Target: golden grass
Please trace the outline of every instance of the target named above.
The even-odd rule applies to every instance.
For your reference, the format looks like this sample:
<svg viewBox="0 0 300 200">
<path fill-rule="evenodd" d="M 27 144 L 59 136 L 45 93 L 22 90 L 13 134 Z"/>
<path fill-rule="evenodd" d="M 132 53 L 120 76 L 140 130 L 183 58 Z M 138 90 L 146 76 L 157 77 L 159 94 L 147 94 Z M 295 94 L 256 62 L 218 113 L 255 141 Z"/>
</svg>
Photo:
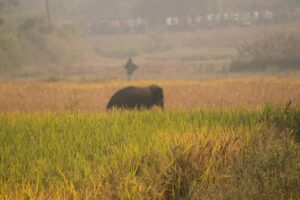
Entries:
<svg viewBox="0 0 300 200">
<path fill-rule="evenodd" d="M 114 92 L 121 88 L 131 85 L 135 85 L 146 86 L 154 83 L 163 87 L 165 95 L 165 104 L 167 110 L 176 109 L 191 109 L 199 107 L 207 109 L 216 108 L 234 108 L 244 106 L 255 109 L 267 103 L 278 104 L 286 104 L 290 99 L 294 105 L 300 106 L 300 80 L 296 78 L 238 78 L 240 79 L 218 80 L 188 81 L 135 81 L 131 82 L 117 81 L 99 83 L 57 82 L 53 83 L 39 82 L 15 83 L 6 83 L 0 84 L 0 112 L 57 112 L 69 110 L 72 111 L 93 112 L 104 111 L 107 103 Z"/>
</svg>

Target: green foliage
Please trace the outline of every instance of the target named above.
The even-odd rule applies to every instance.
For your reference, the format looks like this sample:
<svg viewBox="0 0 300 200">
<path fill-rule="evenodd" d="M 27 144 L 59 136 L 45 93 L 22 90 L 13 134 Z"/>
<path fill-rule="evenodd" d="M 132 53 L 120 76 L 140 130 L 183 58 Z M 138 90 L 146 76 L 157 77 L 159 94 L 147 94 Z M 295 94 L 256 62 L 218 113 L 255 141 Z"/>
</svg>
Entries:
<svg viewBox="0 0 300 200">
<path fill-rule="evenodd" d="M 0 14 L 4 13 L 8 14 L 6 13 L 10 13 L 16 11 L 16 10 L 18 7 L 20 3 L 20 0 L 0 0 Z"/>
<path fill-rule="evenodd" d="M 9 35 L 0 36 L 0 60 L 1 58 L 0 67 L 0 71 L 12 71 L 17 69 L 21 67 L 22 65 L 23 60 L 24 60 L 22 52 L 22 48 L 19 42 L 19 39 L 13 35 L 7 34 Z"/>
<path fill-rule="evenodd" d="M 32 15 L 34 16 L 23 17 L 22 21 L 21 22 L 17 27 L 18 33 L 21 37 L 23 36 L 33 41 L 34 42 L 40 42 L 44 40 L 45 40 L 45 36 L 48 32 L 48 26 L 43 16 L 37 15 L 36 16 Z"/>
<path fill-rule="evenodd" d="M 47 44 L 46 37 L 47 31 L 46 33 L 45 22 L 41 16 L 31 16 L 27 17 L 22 17 L 21 19 L 17 18 L 12 21 L 9 17 L 5 18 L 7 21 L 3 26 L 4 31 L 0 33 L 0 60 L 1 58 L 0 68 L 1 72 L 14 72 L 22 68 L 26 64 L 31 61 L 30 55 L 28 54 L 32 53 L 33 49 L 32 47 L 35 47 L 39 49 L 39 51 L 48 46 Z"/>
<path fill-rule="evenodd" d="M 5 9 L 5 1 L 4 0 L 0 0 L 0 15 Z"/>
<path fill-rule="evenodd" d="M 278 135 L 271 132 L 266 131 L 261 133 L 252 135 L 246 146 L 240 153 L 239 158 L 235 158 L 234 164 L 222 173 L 220 175 L 219 180 L 209 186 L 209 188 L 197 188 L 193 195 L 193 199 L 217 199 L 221 198 L 226 199 L 297 199 L 299 194 L 296 188 L 299 187 L 299 183 L 300 173 L 297 172 L 300 170 L 299 164 L 300 160 L 299 144 L 295 143 L 291 137 L 291 135 L 288 131 L 280 132 L 281 136 Z"/>
<path fill-rule="evenodd" d="M 4 19 L 0 17 L 0 26 L 3 26 L 4 24 Z"/>
<path fill-rule="evenodd" d="M 252 42 L 245 42 L 237 48 L 238 54 L 236 59 L 231 63 L 230 70 L 233 71 L 264 71 L 271 67 L 277 68 L 281 71 L 288 70 L 300 70 L 300 39 L 298 36 L 290 34 L 289 35 L 281 33 L 274 33 L 276 34 L 267 35 Z"/>
<path fill-rule="evenodd" d="M 3 17 L 5 21 L 2 26 L 0 25 L 1 30 L 0 33 L 0 71 L 10 75 L 26 73 L 26 68 L 31 68 L 31 71 L 40 71 L 48 69 L 53 65 L 77 62 L 82 60 L 85 55 L 84 52 L 88 52 L 88 48 L 85 47 L 80 39 L 79 34 L 73 27 L 58 26 L 54 27 L 53 31 L 49 31 L 47 20 L 42 15 L 11 15 Z"/>
<path fill-rule="evenodd" d="M 294 141 L 293 130 L 299 130 L 300 109 L 292 107 L 275 107 L 269 106 L 259 111 L 251 111 L 244 109 L 236 110 L 204 111 L 200 110 L 190 111 L 177 111 L 163 112 L 159 110 L 147 111 L 113 111 L 109 113 L 86 114 L 75 112 L 70 112 L 54 114 L 24 114 L 20 113 L 8 114 L 0 113 L 0 197 L 22 199 L 27 197 L 34 198 L 75 198 L 84 199 L 88 198 L 107 199 L 200 199 L 217 199 L 221 197 L 225 199 L 296 199 L 300 197 L 299 189 L 300 183 L 300 153 L 299 144 Z"/>
</svg>

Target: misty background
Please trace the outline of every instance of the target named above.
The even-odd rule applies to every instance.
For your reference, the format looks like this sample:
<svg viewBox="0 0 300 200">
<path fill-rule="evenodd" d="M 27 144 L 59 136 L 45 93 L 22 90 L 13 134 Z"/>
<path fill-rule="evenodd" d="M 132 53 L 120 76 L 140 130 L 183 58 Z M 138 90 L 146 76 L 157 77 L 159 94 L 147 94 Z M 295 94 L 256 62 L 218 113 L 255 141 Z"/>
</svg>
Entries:
<svg viewBox="0 0 300 200">
<path fill-rule="evenodd" d="M 299 1 L 295 0 L 231 0 L 227 1 L 221 0 L 156 0 L 149 1 L 145 0 L 92 0 L 88 1 L 80 0 L 48 0 L 50 9 L 51 9 L 53 16 L 59 19 L 88 21 L 97 21 L 104 18 L 115 19 L 130 18 L 141 17 L 150 20 L 171 16 L 186 16 L 207 14 L 213 12 L 245 11 L 254 10 L 262 10 L 269 9 L 278 12 L 295 12 L 300 3 Z M 40 13 L 45 11 L 45 1 L 29 0 L 24 1 L 14 0 L 1 0 L 10 7 L 16 6 L 21 10 L 28 13 L 36 12 Z"/>
<path fill-rule="evenodd" d="M 133 79 L 197 79 L 241 73 L 272 73 L 285 75 L 300 69 L 300 31 L 299 14 L 300 2 L 296 0 L 233 0 L 229 1 L 219 0 L 121 0 L 48 0 L 50 18 L 47 17 L 46 1 L 28 0 L 0 0 L 0 77 L 2 81 L 23 79 L 54 80 L 97 80 L 126 79 L 126 72 L 124 68 L 128 58 L 132 57 L 138 68 L 133 75 Z"/>
</svg>

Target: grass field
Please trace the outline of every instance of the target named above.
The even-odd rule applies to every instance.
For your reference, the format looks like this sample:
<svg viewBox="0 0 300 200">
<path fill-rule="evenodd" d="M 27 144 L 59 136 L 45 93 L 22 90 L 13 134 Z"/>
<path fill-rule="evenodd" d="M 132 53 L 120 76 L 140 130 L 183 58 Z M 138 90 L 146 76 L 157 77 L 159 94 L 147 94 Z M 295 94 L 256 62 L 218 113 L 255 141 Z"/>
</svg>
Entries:
<svg viewBox="0 0 300 200">
<path fill-rule="evenodd" d="M 4 83 L 0 86 L 0 199 L 300 199 L 300 173 L 300 95 L 299 91 L 300 81 L 296 78 L 248 78 L 241 79 L 194 81 L 163 81 L 109 82 L 97 83 L 85 82 L 29 83 Z M 166 111 L 155 109 L 148 111 L 120 111 L 104 112 L 107 101 L 116 90 L 127 85 L 148 85 L 156 82 L 165 90 Z"/>
<path fill-rule="evenodd" d="M 251 41 L 277 33 L 300 35 L 299 21 L 286 24 L 277 24 L 266 26 L 234 27 L 175 33 L 162 30 L 150 31 L 144 34 L 134 34 L 110 36 L 66 34 L 58 29 L 46 36 L 39 43 L 26 40 L 14 41 L 18 36 L 4 35 L 1 43 L 15 44 L 8 55 L 3 53 L 1 63 L 4 71 L 0 73 L 0 199 L 105 199 L 159 199 L 163 200 L 180 199 L 290 199 L 300 199 L 300 85 L 299 72 L 278 71 L 276 66 L 268 66 L 264 72 L 249 74 L 228 73 L 230 63 L 237 55 L 237 46 L 246 41 Z M 145 86 L 156 83 L 163 88 L 165 99 L 165 111 L 155 108 L 149 111 L 116 111 L 106 112 L 106 105 L 112 95 L 118 90 L 129 85 Z M 140 67 L 133 75 L 133 81 L 127 82 L 124 67 L 129 56 Z M 9 64 L 15 62 L 21 66 L 11 71 Z"/>
<path fill-rule="evenodd" d="M 165 97 L 165 105 L 167 110 L 201 108 L 205 109 L 220 108 L 236 108 L 242 106 L 253 109 L 257 109 L 267 103 L 286 105 L 291 100 L 293 105 L 300 106 L 300 80 L 297 78 L 258 78 L 244 77 L 244 78 L 198 81 L 136 81 L 132 82 L 120 81 L 97 83 L 82 82 L 84 83 L 73 82 L 41 83 L 31 82 L 15 83 L 6 83 L 0 84 L 0 112 L 13 112 L 17 111 L 26 112 L 55 112 L 68 111 L 95 112 L 104 111 L 107 103 L 113 93 L 123 87 L 130 85 L 136 85 L 145 86 L 155 83 L 159 85 L 164 89 Z"/>
<path fill-rule="evenodd" d="M 269 106 L 257 111 L 252 111 L 244 109 L 213 111 L 205 111 L 198 109 L 191 112 L 185 111 L 162 112 L 158 110 L 138 112 L 119 112 L 91 114 L 65 112 L 57 114 L 24 114 L 20 113 L 0 114 L 0 198 L 9 199 L 178 199 L 191 199 L 258 199 L 298 199 L 300 195 L 299 191 L 300 183 L 300 155 L 299 146 L 293 138 L 299 134 L 300 109 L 293 107 L 287 108 Z"/>
</svg>

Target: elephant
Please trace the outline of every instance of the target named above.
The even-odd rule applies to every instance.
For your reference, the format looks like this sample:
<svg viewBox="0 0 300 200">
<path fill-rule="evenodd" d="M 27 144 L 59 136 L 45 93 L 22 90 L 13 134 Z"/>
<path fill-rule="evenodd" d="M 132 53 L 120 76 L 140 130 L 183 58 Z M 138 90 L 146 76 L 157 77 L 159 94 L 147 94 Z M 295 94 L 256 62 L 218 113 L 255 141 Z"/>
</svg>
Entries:
<svg viewBox="0 0 300 200">
<path fill-rule="evenodd" d="M 153 107 L 154 106 L 159 106 L 163 111 L 164 107 L 164 100 L 163 89 L 160 87 L 156 85 L 151 85 L 147 87 L 140 87 L 130 86 L 122 89 L 118 91 L 112 96 L 107 105 L 107 110 L 109 110 L 113 108 L 130 109 L 143 109 L 141 108 L 149 109 Z"/>
</svg>

